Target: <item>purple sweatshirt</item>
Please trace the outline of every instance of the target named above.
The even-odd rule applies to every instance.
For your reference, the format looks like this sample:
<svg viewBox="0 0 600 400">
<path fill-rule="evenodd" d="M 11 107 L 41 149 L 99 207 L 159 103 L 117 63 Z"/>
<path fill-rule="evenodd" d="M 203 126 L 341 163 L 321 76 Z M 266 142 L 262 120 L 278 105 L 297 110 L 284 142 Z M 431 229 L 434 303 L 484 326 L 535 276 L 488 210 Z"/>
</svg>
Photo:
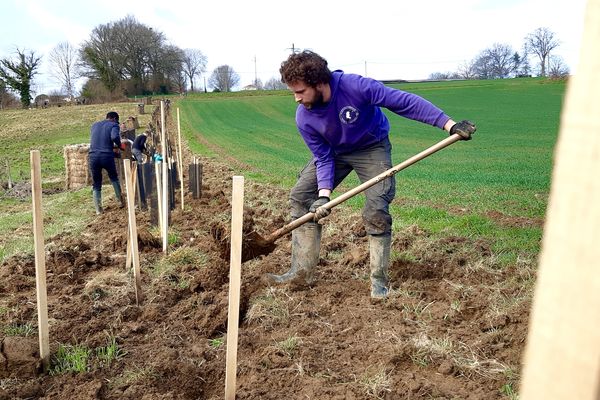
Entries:
<svg viewBox="0 0 600 400">
<path fill-rule="evenodd" d="M 297 106 L 296 121 L 299 131 L 308 147 L 313 154 L 316 161 L 318 189 L 333 189 L 335 154 L 343 154 L 366 148 L 384 139 L 389 133 L 389 122 L 380 107 L 384 107 L 401 116 L 428 124 L 442 129 L 445 124 L 450 118 L 441 110 L 426 100 L 416 95 L 388 87 L 378 81 L 353 74 L 345 74 L 341 71 L 334 71 L 330 82 L 331 98 L 324 106 L 308 109 L 302 105 Z"/>
</svg>

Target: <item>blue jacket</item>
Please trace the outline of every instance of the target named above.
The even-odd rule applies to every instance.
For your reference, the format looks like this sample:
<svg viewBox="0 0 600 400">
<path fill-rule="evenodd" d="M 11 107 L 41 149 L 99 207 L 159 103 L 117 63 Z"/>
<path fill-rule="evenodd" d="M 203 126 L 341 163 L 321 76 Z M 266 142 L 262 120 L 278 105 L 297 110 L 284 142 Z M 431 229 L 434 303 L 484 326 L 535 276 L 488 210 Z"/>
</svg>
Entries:
<svg viewBox="0 0 600 400">
<path fill-rule="evenodd" d="M 120 130 L 119 123 L 108 120 L 102 120 L 104 121 L 99 121 L 93 124 L 91 128 L 90 139 L 90 148 L 89 153 L 97 156 L 104 155 L 113 155 L 113 148 L 115 147 L 120 148 L 121 143 L 120 138 Z"/>
<path fill-rule="evenodd" d="M 308 109 L 302 105 L 297 106 L 296 121 L 299 131 L 308 147 L 313 154 L 317 168 L 318 189 L 333 189 L 335 155 L 348 153 L 369 147 L 389 135 L 390 123 L 380 107 L 384 107 L 401 116 L 428 124 L 442 129 L 445 124 L 450 118 L 441 110 L 428 101 L 417 95 L 388 87 L 378 81 L 353 74 L 345 74 L 341 71 L 334 71 L 330 82 L 331 98 L 324 106 Z"/>
</svg>

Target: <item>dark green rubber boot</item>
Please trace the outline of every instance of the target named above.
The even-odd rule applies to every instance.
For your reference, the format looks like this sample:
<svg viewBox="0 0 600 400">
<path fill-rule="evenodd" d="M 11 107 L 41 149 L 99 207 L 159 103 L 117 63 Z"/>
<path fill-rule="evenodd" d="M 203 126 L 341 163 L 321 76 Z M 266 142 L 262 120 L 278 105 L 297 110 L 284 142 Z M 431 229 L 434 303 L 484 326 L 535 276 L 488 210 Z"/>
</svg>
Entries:
<svg viewBox="0 0 600 400">
<path fill-rule="evenodd" d="M 389 287 L 389 278 L 388 273 L 390 258 L 391 238 L 391 234 L 385 234 L 381 235 L 369 235 L 370 259 L 371 297 L 374 299 L 385 299 L 388 295 Z"/>
<path fill-rule="evenodd" d="M 111 182 L 114 189 L 116 198 L 120 203 L 120 207 L 123 208 L 125 207 L 125 201 L 122 195 L 121 190 L 120 183 L 117 181 L 113 181 Z"/>
<path fill-rule="evenodd" d="M 292 231 L 292 246 L 291 267 L 289 271 L 281 275 L 267 274 L 267 281 L 274 283 L 295 283 L 312 285 L 315 279 L 314 275 L 314 271 L 319 259 L 321 235 L 322 225 L 310 222 L 303 225 Z"/>
<path fill-rule="evenodd" d="M 95 209 L 97 215 L 102 214 L 103 211 L 102 206 L 101 195 L 101 191 L 97 190 L 93 190 L 93 197 Z"/>
</svg>

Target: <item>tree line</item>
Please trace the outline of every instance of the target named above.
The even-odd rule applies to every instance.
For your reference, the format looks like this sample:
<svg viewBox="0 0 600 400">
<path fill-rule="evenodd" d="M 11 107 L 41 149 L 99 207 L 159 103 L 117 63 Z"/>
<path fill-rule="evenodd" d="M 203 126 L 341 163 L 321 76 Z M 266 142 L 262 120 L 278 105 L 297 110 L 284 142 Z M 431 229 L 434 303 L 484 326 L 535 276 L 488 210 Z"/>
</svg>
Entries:
<svg viewBox="0 0 600 400">
<path fill-rule="evenodd" d="M 95 27 L 86 41 L 78 48 L 67 42 L 60 43 L 49 53 L 49 60 L 52 77 L 60 82 L 65 96 L 71 100 L 75 97 L 75 83 L 81 78 L 86 78 L 80 94 L 85 98 L 107 100 L 128 96 L 156 94 L 183 93 L 188 86 L 192 91 L 196 90 L 195 80 L 206 72 L 207 58 L 199 49 L 182 49 L 170 43 L 163 33 L 138 21 L 131 15 L 122 19 Z M 13 58 L 0 59 L 0 94 L 4 100 L 10 90 L 19 94 L 23 108 L 29 107 L 32 99 L 31 84 L 40 64 L 41 57 L 32 51 L 17 48 Z M 228 91 L 239 83 L 239 76 L 231 67 L 224 65 L 215 69 L 209 79 L 210 86 L 218 91 Z"/>
<path fill-rule="evenodd" d="M 189 86 L 191 91 L 196 91 L 195 80 L 206 73 L 207 57 L 198 49 L 182 49 L 170 43 L 163 33 L 138 21 L 132 16 L 127 16 L 122 19 L 95 27 L 88 38 L 77 48 L 67 42 L 60 42 L 49 54 L 49 62 L 52 76 L 61 83 L 63 94 L 71 102 L 75 97 L 75 84 L 81 77 L 86 79 L 81 91 L 82 98 L 103 101 L 113 100 L 126 96 L 178 93 L 184 93 Z M 539 76 L 563 76 L 569 73 L 561 58 L 549 55 L 559 44 L 554 33 L 547 28 L 539 28 L 526 36 L 522 55 L 514 51 L 510 45 L 497 43 L 481 52 L 472 60 L 463 64 L 454 72 L 437 72 L 430 75 L 429 79 L 493 79 L 517 76 L 531 76 L 532 72 L 529 62 L 529 55 L 537 56 L 539 63 Z M 31 51 L 17 48 L 13 58 L 0 58 L 0 108 L 4 108 L 9 101 L 15 101 L 14 93 L 18 94 L 23 108 L 29 107 L 32 99 L 31 85 L 34 77 L 37 73 L 42 57 Z M 230 91 L 239 84 L 240 76 L 228 65 L 221 65 L 214 69 L 207 82 L 214 91 Z M 256 89 L 281 89 L 286 87 L 277 79 L 273 78 L 264 84 L 259 80 L 253 83 Z"/>
<path fill-rule="evenodd" d="M 460 65 L 456 71 L 450 72 L 435 72 L 430 75 L 428 79 L 499 79 L 513 77 L 520 77 L 536 75 L 540 76 L 563 77 L 569 74 L 569 70 L 560 56 L 550 54 L 560 44 L 554 33 L 546 27 L 540 27 L 527 35 L 524 40 L 522 53 L 516 52 L 509 44 L 496 43 L 481 52 L 471 60 Z M 537 62 L 537 70 L 535 74 L 528 60 L 531 55 Z"/>
</svg>

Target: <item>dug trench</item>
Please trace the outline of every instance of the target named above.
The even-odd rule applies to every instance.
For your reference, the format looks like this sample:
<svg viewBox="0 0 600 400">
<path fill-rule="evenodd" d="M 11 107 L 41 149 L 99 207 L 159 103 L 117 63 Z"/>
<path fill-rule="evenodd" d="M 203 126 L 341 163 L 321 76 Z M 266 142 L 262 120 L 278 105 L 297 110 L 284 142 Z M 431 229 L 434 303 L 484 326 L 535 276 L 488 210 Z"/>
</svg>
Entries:
<svg viewBox="0 0 600 400">
<path fill-rule="evenodd" d="M 517 388 L 527 326 L 532 275 L 518 265 L 500 267 L 486 240 L 458 237 L 439 237 L 410 225 L 394 234 L 391 271 L 392 294 L 386 301 L 373 303 L 369 295 L 368 241 L 358 212 L 340 205 L 324 222 L 323 239 L 316 283 L 311 287 L 269 286 L 262 278 L 267 272 L 285 273 L 290 263 L 290 237 L 281 237 L 272 253 L 243 262 L 237 370 L 237 399 L 504 399 Z M 185 210 L 176 209 L 171 213 L 169 255 L 163 255 L 158 229 L 150 227 L 147 213 L 137 213 L 144 302 L 136 307 L 132 271 L 125 268 L 127 214 L 109 196 L 105 213 L 93 220 L 81 233 L 46 238 L 46 257 L 52 373 L 42 373 L 38 359 L 34 256 L 26 255 L 10 257 L 0 267 L 0 399 L 220 399 L 224 393 L 229 271 L 229 260 L 223 256 L 223 242 L 228 242 L 232 169 L 211 159 L 205 159 L 202 199 L 185 198 Z M 286 190 L 248 181 L 245 188 L 245 232 L 256 230 L 266 235 L 288 222 Z M 61 372 L 57 367 L 58 346 L 79 346 L 89 350 L 84 372 Z M 112 359 L 101 358 L 98 351 L 112 341 L 119 347 Z"/>
</svg>

